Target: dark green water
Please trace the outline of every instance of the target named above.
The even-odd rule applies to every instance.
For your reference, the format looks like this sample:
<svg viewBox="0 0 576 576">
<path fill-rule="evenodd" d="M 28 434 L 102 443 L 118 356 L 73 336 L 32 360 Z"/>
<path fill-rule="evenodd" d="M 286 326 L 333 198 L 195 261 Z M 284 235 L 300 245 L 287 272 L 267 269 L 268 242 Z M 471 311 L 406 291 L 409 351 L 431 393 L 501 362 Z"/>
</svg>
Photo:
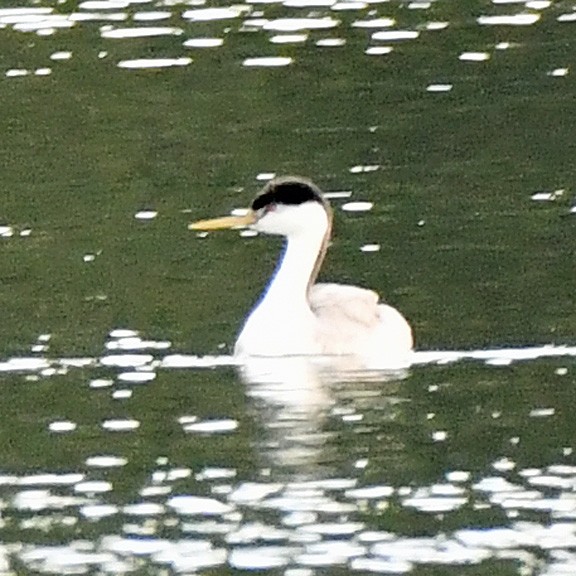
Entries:
<svg viewBox="0 0 576 576">
<path fill-rule="evenodd" d="M 572 575 L 576 570 L 576 476 L 574 406 L 576 199 L 573 188 L 576 126 L 574 75 L 576 13 L 571 3 L 467 1 L 339 3 L 271 2 L 233 5 L 233 12 L 197 12 L 218 5 L 174 2 L 41 2 L 0 6 L 0 164 L 2 168 L 0 202 L 0 415 L 0 574 L 227 574 L 255 570 L 289 576 L 354 573 L 434 575 Z M 244 384 L 227 358 L 240 323 L 272 270 L 280 245 L 276 239 L 222 233 L 199 239 L 185 227 L 193 219 L 224 214 L 249 203 L 266 173 L 307 175 L 328 192 L 350 192 L 349 198 L 334 198 L 335 235 L 321 278 L 375 288 L 411 320 L 417 341 L 417 363 L 402 380 L 329 384 L 303 378 L 273 385 Z M 292 58 L 287 66 L 246 66 L 256 57 Z M 207 48 L 183 46 L 193 38 L 219 38 L 223 45 Z M 379 39 L 371 35 L 397 31 L 419 32 L 415 39 Z M 373 209 L 356 213 L 345 209 L 347 201 L 373 202 Z M 469 350 L 476 359 L 452 358 L 451 350 Z M 390 46 L 388 54 L 369 53 Z"/>
</svg>

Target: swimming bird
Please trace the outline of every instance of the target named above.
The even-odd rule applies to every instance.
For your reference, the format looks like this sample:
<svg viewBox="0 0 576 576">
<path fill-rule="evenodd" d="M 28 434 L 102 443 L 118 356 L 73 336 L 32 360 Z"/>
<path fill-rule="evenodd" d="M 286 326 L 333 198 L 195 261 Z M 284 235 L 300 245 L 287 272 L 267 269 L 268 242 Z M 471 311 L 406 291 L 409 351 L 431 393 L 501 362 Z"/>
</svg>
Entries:
<svg viewBox="0 0 576 576">
<path fill-rule="evenodd" d="M 330 283 L 315 283 L 326 253 L 332 229 L 333 212 L 322 192 L 314 183 L 302 177 L 281 177 L 269 181 L 244 215 L 197 221 L 189 225 L 189 229 L 207 231 L 219 229 L 248 227 L 256 231 L 286 237 L 285 249 L 274 274 L 257 304 L 248 316 L 235 344 L 234 355 L 241 360 L 252 357 L 311 356 L 334 359 L 356 370 L 382 370 L 403 368 L 409 365 L 413 343 L 411 327 L 398 310 L 379 301 L 378 294 L 371 290 L 355 286 Z"/>
</svg>

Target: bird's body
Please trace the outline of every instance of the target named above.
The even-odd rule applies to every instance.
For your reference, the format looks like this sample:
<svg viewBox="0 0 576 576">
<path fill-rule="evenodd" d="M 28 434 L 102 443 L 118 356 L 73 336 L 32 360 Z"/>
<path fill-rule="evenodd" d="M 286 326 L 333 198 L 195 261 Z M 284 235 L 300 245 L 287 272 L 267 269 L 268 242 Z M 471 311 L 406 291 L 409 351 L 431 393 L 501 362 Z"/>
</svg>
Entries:
<svg viewBox="0 0 576 576">
<path fill-rule="evenodd" d="M 285 235 L 287 241 L 283 256 L 261 299 L 247 318 L 235 344 L 235 356 L 240 359 L 255 357 L 313 356 L 328 359 L 337 359 L 354 369 L 391 369 L 407 367 L 412 347 L 412 334 L 409 324 L 397 310 L 388 305 L 379 303 L 378 295 L 371 290 L 349 285 L 314 283 L 325 254 L 331 231 L 332 215 L 329 205 L 313 183 L 299 178 L 284 178 L 271 181 L 256 199 L 247 215 L 199 222 L 191 225 L 193 229 L 212 229 L 244 225 L 265 233 Z"/>
</svg>

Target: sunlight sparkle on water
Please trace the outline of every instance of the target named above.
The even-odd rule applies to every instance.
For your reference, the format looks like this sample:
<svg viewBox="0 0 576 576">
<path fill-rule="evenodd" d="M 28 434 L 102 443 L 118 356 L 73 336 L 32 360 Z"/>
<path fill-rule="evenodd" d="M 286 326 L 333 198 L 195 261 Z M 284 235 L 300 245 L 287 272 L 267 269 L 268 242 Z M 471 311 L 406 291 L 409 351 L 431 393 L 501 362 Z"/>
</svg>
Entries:
<svg viewBox="0 0 576 576">
<path fill-rule="evenodd" d="M 248 547 L 234 549 L 231 554 L 229 560 L 230 564 L 235 568 L 242 570 L 259 570 L 279 568 L 288 564 L 291 556 L 295 553 L 294 547 L 276 546 L 246 546 Z"/>
<path fill-rule="evenodd" d="M 345 491 L 345 495 L 349 498 L 358 500 L 367 499 L 378 499 L 378 500 L 391 497 L 395 491 L 393 487 L 384 485 L 377 485 L 375 486 L 366 486 L 366 487 L 350 489 Z"/>
<path fill-rule="evenodd" d="M 279 67 L 286 66 L 290 65 L 293 61 L 293 59 L 289 57 L 256 57 L 254 58 L 248 58 L 244 60 L 243 65 L 247 67 Z"/>
<path fill-rule="evenodd" d="M 224 44 L 224 40 L 220 38 L 193 38 L 186 41 L 182 44 L 186 47 L 193 48 L 209 48 L 221 46 Z"/>
<path fill-rule="evenodd" d="M 104 38 L 118 39 L 131 38 L 137 38 L 161 36 L 174 35 L 181 35 L 184 31 L 180 28 L 168 27 L 132 27 L 130 28 L 118 28 L 107 30 L 103 30 L 100 35 Z"/>
<path fill-rule="evenodd" d="M 70 19 L 75 22 L 89 22 L 93 21 L 116 22 L 125 22 L 128 18 L 128 14 L 123 12 L 115 13 L 93 12 L 77 12 L 70 15 Z"/>
<path fill-rule="evenodd" d="M 74 22 L 65 15 L 46 13 L 31 13 L 26 13 L 0 14 L 0 24 L 12 24 L 14 30 L 25 32 L 52 33 L 55 29 L 70 28 L 74 26 Z"/>
<path fill-rule="evenodd" d="M 282 484 L 249 482 L 242 482 L 228 497 L 228 501 L 236 503 L 256 503 L 282 490 L 283 486 Z"/>
<path fill-rule="evenodd" d="M 303 30 L 322 29 L 328 29 L 336 27 L 340 24 L 340 20 L 334 19 L 330 17 L 323 17 L 321 18 L 281 18 L 265 22 L 263 26 L 265 30 L 288 32 L 295 32 Z"/>
<path fill-rule="evenodd" d="M 381 28 L 390 27 L 395 24 L 395 20 L 390 18 L 375 18 L 377 19 L 363 20 L 359 20 L 352 23 L 352 27 L 367 28 Z"/>
<path fill-rule="evenodd" d="M 461 61 L 478 62 L 487 61 L 490 57 L 489 53 L 484 52 L 464 52 L 460 54 L 459 58 Z"/>
<path fill-rule="evenodd" d="M 99 480 L 101 481 L 86 481 L 78 482 L 74 487 L 74 491 L 78 493 L 103 493 L 107 492 L 112 491 L 113 487 L 112 483 L 105 481 Z"/>
<path fill-rule="evenodd" d="M 526 3 L 526 8 L 536 10 L 543 10 L 551 6 L 552 4 L 552 0 L 528 0 Z"/>
<path fill-rule="evenodd" d="M 557 18 L 558 22 L 576 22 L 576 11 L 574 11 L 574 12 L 561 15 Z"/>
<path fill-rule="evenodd" d="M 0 8 L 0 23 L 11 23 L 11 18 L 40 17 L 52 13 L 54 9 L 47 7 L 32 7 L 28 8 L 22 7 L 16 7 L 12 8 Z"/>
<path fill-rule="evenodd" d="M 366 49 L 365 53 L 368 55 L 376 55 L 374 56 L 390 54 L 393 50 L 393 48 L 389 46 L 374 46 Z"/>
<path fill-rule="evenodd" d="M 210 434 L 217 433 L 224 433 L 231 432 L 237 429 L 238 422 L 234 420 L 228 419 L 214 420 L 208 420 L 184 424 L 183 428 L 185 432 Z"/>
<path fill-rule="evenodd" d="M 5 76 L 9 78 L 21 77 L 29 75 L 29 71 L 25 69 L 10 69 L 5 72 Z"/>
<path fill-rule="evenodd" d="M 152 371 L 132 371 L 130 372 L 125 372 L 118 375 L 118 380 L 122 382 L 129 382 L 134 384 L 138 384 L 147 383 L 153 381 L 156 377 L 156 373 Z"/>
<path fill-rule="evenodd" d="M 50 59 L 53 60 L 57 61 L 68 60 L 72 58 L 72 52 L 68 51 L 57 51 L 59 52 L 55 52 L 50 55 Z"/>
<path fill-rule="evenodd" d="M 95 379 L 89 382 L 89 386 L 92 388 L 102 388 L 109 387 L 113 385 L 114 381 L 110 379 Z"/>
<path fill-rule="evenodd" d="M 128 461 L 126 458 L 110 455 L 99 455 L 97 456 L 92 456 L 86 459 L 86 465 L 92 467 L 102 468 L 121 467 L 126 465 Z"/>
<path fill-rule="evenodd" d="M 335 4 L 336 0 L 283 0 L 282 5 L 286 7 L 298 8 L 327 7 L 329 8 Z"/>
<path fill-rule="evenodd" d="M 353 212 L 364 212 L 372 210 L 374 205 L 372 202 L 364 201 L 355 201 L 344 203 L 341 207 L 342 211 Z"/>
<path fill-rule="evenodd" d="M 165 513 L 165 508 L 163 505 L 151 502 L 140 502 L 140 503 L 128 505 L 123 507 L 122 511 L 126 514 L 138 516 L 153 516 Z"/>
<path fill-rule="evenodd" d="M 55 421 L 50 423 L 48 427 L 49 431 L 60 433 L 64 433 L 73 431 L 77 428 L 77 424 L 75 422 L 67 421 Z"/>
<path fill-rule="evenodd" d="M 134 337 L 138 336 L 138 332 L 134 330 L 121 328 L 117 328 L 110 331 L 109 336 L 112 338 L 123 338 Z"/>
<path fill-rule="evenodd" d="M 418 31 L 404 30 L 393 30 L 389 31 L 382 31 L 376 32 L 372 34 L 372 39 L 379 41 L 397 41 L 408 40 L 418 38 L 420 33 Z"/>
<path fill-rule="evenodd" d="M 529 417 L 536 418 L 544 418 L 553 416 L 555 413 L 555 409 L 553 408 L 535 408 L 530 411 L 529 416 Z"/>
<path fill-rule="evenodd" d="M 358 1 L 340 1 L 332 6 L 332 10 L 336 11 L 357 10 L 361 10 L 367 7 L 368 5 L 367 3 Z"/>
<path fill-rule="evenodd" d="M 256 175 L 256 180 L 259 181 L 268 181 L 273 179 L 276 175 L 276 173 L 272 172 L 262 172 Z"/>
<path fill-rule="evenodd" d="M 431 84 L 427 86 L 426 90 L 429 92 L 448 92 L 452 90 L 453 86 L 452 84 Z"/>
<path fill-rule="evenodd" d="M 476 21 L 481 25 L 495 25 L 493 26 L 503 25 L 518 26 L 531 25 L 539 21 L 541 16 L 540 14 L 530 13 L 520 13 L 522 14 L 491 16 L 480 16 Z"/>
<path fill-rule="evenodd" d="M 303 43 L 308 39 L 308 35 L 304 34 L 282 34 L 278 35 L 270 37 L 270 42 L 274 44 L 280 44 Z"/>
<path fill-rule="evenodd" d="M 552 70 L 547 74 L 552 77 L 563 77 L 567 76 L 569 72 L 569 68 L 557 68 Z"/>
<path fill-rule="evenodd" d="M 129 431 L 134 430 L 140 427 L 140 423 L 138 420 L 128 419 L 113 419 L 102 422 L 101 426 L 106 430 L 115 431 Z"/>
<path fill-rule="evenodd" d="M 105 366 L 112 366 L 124 368 L 137 367 L 143 367 L 152 362 L 154 358 L 152 355 L 144 354 L 119 354 L 115 355 L 104 356 L 100 359 L 100 363 Z"/>
<path fill-rule="evenodd" d="M 449 482 L 465 482 L 469 481 L 471 477 L 471 473 L 467 471 L 457 470 L 446 473 L 446 480 Z"/>
<path fill-rule="evenodd" d="M 178 354 L 172 354 L 164 357 L 161 362 L 161 367 L 170 369 L 179 368 L 211 368 L 217 366 L 233 366 L 235 362 L 233 357 L 224 355 L 220 356 L 202 356 Z"/>
<path fill-rule="evenodd" d="M 227 8 L 223 7 L 221 8 L 203 8 L 185 11 L 182 15 L 183 18 L 193 21 L 206 21 L 230 19 L 236 18 L 249 9 L 246 7 L 235 7 Z"/>
<path fill-rule="evenodd" d="M 183 495 L 173 497 L 168 499 L 167 505 L 175 509 L 178 514 L 185 515 L 221 515 L 234 510 L 231 506 L 212 498 L 198 497 L 194 496 Z"/>
<path fill-rule="evenodd" d="M 321 47 L 337 47 L 346 45 L 346 40 L 342 38 L 327 38 L 316 41 L 316 46 Z"/>
<path fill-rule="evenodd" d="M 448 22 L 438 21 L 434 21 L 432 22 L 428 22 L 426 25 L 426 30 L 435 31 L 442 30 L 448 27 L 449 23 Z"/>
<path fill-rule="evenodd" d="M 46 359 L 33 357 L 29 358 L 22 357 L 20 358 L 12 358 L 6 361 L 0 363 L 0 372 L 7 371 L 7 372 L 34 371 L 42 370 L 50 367 L 50 363 Z"/>
<path fill-rule="evenodd" d="M 352 191 L 331 191 L 325 193 L 324 196 L 329 199 L 346 199 L 351 197 L 352 195 Z"/>
<path fill-rule="evenodd" d="M 80 512 L 84 517 L 96 520 L 117 514 L 119 511 L 118 507 L 111 504 L 88 504 L 81 507 Z"/>
<path fill-rule="evenodd" d="M 172 346 L 170 341 L 143 340 L 137 336 L 129 336 L 127 337 L 121 337 L 106 343 L 106 349 L 111 350 L 143 350 L 147 349 L 154 350 L 167 350 Z"/>
<path fill-rule="evenodd" d="M 534 193 L 531 197 L 532 200 L 537 201 L 554 201 L 560 198 L 564 195 L 565 189 L 559 189 L 552 192 L 540 192 Z"/>
<path fill-rule="evenodd" d="M 162 68 L 178 66 L 186 66 L 193 62 L 191 58 L 182 57 L 180 58 L 146 58 L 120 61 L 117 65 L 119 68 L 134 69 L 145 69 Z"/>
<path fill-rule="evenodd" d="M 128 0 L 86 0 L 78 5 L 79 9 L 90 10 L 123 9 L 129 7 L 130 3 Z"/>
<path fill-rule="evenodd" d="M 376 164 L 371 164 L 373 165 L 358 165 L 352 166 L 349 170 L 349 172 L 353 174 L 357 174 L 368 173 L 376 171 L 380 169 L 380 165 Z"/>
<path fill-rule="evenodd" d="M 156 21 L 161 20 L 168 19 L 172 17 L 172 13 L 167 11 L 150 11 L 148 12 L 140 12 L 136 13 L 131 17 L 136 21 Z"/>
<path fill-rule="evenodd" d="M 158 214 L 158 212 L 153 210 L 143 210 L 138 212 L 133 216 L 137 219 L 142 220 L 150 220 L 156 218 Z"/>
</svg>

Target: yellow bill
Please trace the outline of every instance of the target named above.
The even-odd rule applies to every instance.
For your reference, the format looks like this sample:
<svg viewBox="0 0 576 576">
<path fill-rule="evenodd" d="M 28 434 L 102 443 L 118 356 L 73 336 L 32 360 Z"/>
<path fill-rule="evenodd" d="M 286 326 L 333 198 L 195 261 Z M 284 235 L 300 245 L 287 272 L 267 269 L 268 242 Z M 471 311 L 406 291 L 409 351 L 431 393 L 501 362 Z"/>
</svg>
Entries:
<svg viewBox="0 0 576 576">
<path fill-rule="evenodd" d="M 187 229 L 191 230 L 208 231 L 221 229 L 238 228 L 242 228 L 247 227 L 256 222 L 256 214 L 250 209 L 245 215 L 237 216 L 229 216 L 212 219 L 197 221 L 189 224 Z"/>
</svg>

